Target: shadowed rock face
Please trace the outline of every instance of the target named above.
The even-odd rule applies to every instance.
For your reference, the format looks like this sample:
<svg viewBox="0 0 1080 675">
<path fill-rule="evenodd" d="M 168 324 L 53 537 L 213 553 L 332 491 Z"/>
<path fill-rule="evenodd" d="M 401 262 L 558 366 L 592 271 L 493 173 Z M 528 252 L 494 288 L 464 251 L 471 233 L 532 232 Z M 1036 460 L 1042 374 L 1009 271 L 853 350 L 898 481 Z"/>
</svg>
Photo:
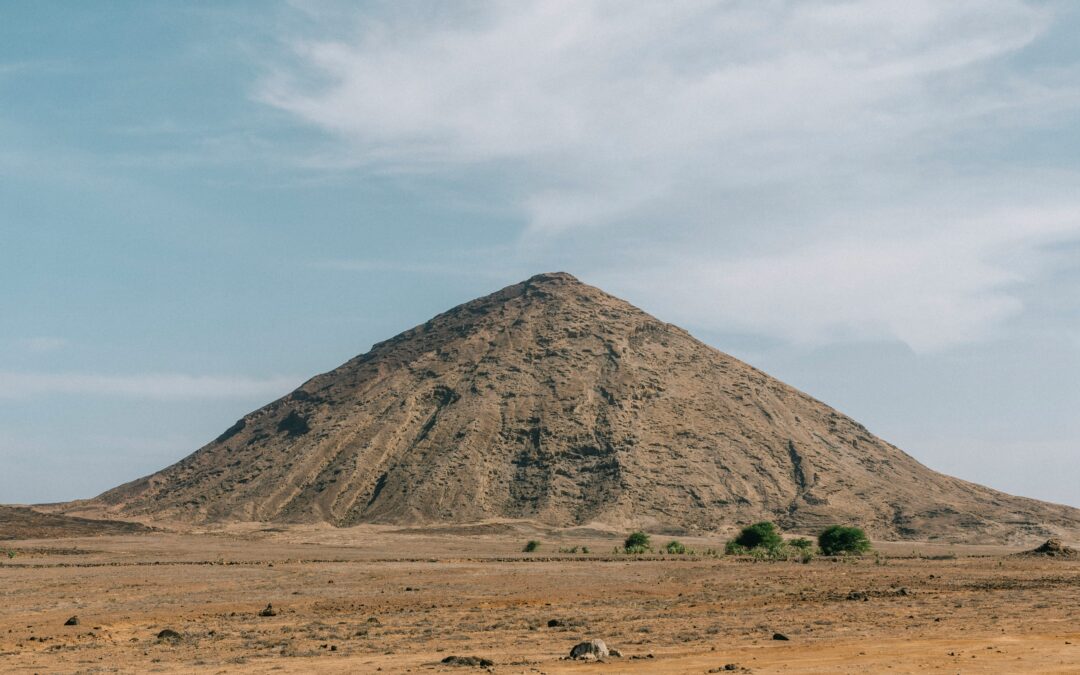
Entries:
<svg viewBox="0 0 1080 675">
<path fill-rule="evenodd" d="M 933 472 L 831 408 L 618 299 L 562 273 L 541 275 L 455 308 L 389 340 L 243 418 L 213 442 L 168 469 L 102 494 L 96 502 L 116 512 L 202 522 L 219 520 L 326 521 L 334 524 L 464 522 L 495 518 L 531 519 L 559 527 L 600 521 L 610 526 L 708 530 L 770 518 L 789 528 L 811 530 L 836 522 L 859 524 L 878 537 L 1006 541 L 1080 530 L 1080 511 L 1008 495 Z"/>
</svg>

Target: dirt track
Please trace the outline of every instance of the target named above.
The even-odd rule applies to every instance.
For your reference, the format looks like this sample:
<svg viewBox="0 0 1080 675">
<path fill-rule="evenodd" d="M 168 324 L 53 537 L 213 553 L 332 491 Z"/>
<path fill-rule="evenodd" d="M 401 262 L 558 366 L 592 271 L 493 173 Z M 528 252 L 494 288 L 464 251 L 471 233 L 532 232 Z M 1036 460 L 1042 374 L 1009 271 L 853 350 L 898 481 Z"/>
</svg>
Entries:
<svg viewBox="0 0 1080 675">
<path fill-rule="evenodd" d="M 731 559 L 670 557 L 639 560 L 610 555 L 617 540 L 597 533 L 547 535 L 498 531 L 470 536 L 424 531 L 405 534 L 372 527 L 347 530 L 303 527 L 274 532 L 240 528 L 218 534 L 169 534 L 5 542 L 17 554 L 0 565 L 0 670 L 7 672 L 372 672 L 471 671 L 438 664 L 446 655 L 479 655 L 495 661 L 494 672 L 707 672 L 731 664 L 757 672 L 1080 672 L 1080 561 L 1013 558 L 1006 549 L 883 545 L 884 556 L 852 562 L 770 563 Z M 598 636 L 624 655 L 601 665 L 561 660 L 577 641 Z M 517 553 L 527 537 L 546 540 L 538 554 Z M 589 545 L 590 555 L 560 555 L 558 547 Z M 157 640 L 166 627 L 179 632 L 180 640 Z M 719 542 L 689 539 L 700 550 Z M 257 616 L 271 602 L 278 615 Z M 62 625 L 75 614 L 80 625 Z"/>
</svg>

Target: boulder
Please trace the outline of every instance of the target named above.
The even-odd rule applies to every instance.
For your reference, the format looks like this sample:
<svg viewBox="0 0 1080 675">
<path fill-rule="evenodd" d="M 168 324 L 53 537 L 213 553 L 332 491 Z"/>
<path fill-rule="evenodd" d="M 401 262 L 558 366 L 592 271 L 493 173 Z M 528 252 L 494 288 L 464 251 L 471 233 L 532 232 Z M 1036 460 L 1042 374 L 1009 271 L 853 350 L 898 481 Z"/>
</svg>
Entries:
<svg viewBox="0 0 1080 675">
<path fill-rule="evenodd" d="M 599 639 L 595 639 L 583 642 L 574 646 L 570 653 L 570 658 L 578 660 L 593 660 L 603 658 L 609 656 L 610 652 L 604 641 Z"/>
</svg>

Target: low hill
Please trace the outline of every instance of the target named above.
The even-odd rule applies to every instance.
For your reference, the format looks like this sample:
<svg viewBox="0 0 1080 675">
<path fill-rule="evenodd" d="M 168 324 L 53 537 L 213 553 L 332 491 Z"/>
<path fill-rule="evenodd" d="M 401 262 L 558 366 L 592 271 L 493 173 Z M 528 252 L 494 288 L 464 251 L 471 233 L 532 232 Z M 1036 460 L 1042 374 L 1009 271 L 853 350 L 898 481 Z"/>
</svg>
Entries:
<svg viewBox="0 0 1080 675">
<path fill-rule="evenodd" d="M 133 534 L 152 531 L 147 527 L 137 523 L 82 518 L 50 513 L 43 513 L 27 507 L 0 506 L 0 540 L 81 537 L 101 535 L 110 535 Z"/>
</svg>

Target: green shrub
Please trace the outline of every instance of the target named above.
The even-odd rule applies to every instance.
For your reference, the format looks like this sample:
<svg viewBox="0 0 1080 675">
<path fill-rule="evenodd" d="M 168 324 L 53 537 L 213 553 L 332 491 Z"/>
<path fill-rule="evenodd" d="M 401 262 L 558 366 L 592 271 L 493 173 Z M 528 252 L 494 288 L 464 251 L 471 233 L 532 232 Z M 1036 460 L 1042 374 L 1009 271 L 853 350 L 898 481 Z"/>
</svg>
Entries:
<svg viewBox="0 0 1080 675">
<path fill-rule="evenodd" d="M 739 535 L 734 539 L 734 543 L 747 549 L 763 548 L 769 550 L 779 549 L 784 542 L 773 523 L 768 521 L 762 521 L 742 529 Z"/>
<path fill-rule="evenodd" d="M 737 544 L 735 540 L 729 540 L 725 546 L 725 555 L 745 555 L 750 551 L 745 547 Z"/>
<path fill-rule="evenodd" d="M 529 540 L 523 549 L 523 552 L 534 552 L 538 550 L 541 546 L 541 542 L 536 540 Z"/>
<path fill-rule="evenodd" d="M 813 545 L 812 541 L 808 539 L 803 537 L 799 537 L 791 540 L 787 543 L 791 546 L 798 549 L 803 550 L 807 550 L 811 549 Z"/>
<path fill-rule="evenodd" d="M 686 554 L 687 550 L 685 546 L 676 540 L 671 540 L 665 547 L 666 552 L 670 554 L 675 554 L 679 555 Z"/>
<path fill-rule="evenodd" d="M 818 538 L 818 545 L 824 555 L 841 555 L 848 554 L 859 555 L 870 550 L 871 544 L 864 531 L 857 527 L 834 525 L 821 532 Z"/>
<path fill-rule="evenodd" d="M 651 550 L 650 537 L 642 531 L 637 531 L 628 536 L 624 543 L 624 550 L 628 553 L 642 553 Z"/>
</svg>

